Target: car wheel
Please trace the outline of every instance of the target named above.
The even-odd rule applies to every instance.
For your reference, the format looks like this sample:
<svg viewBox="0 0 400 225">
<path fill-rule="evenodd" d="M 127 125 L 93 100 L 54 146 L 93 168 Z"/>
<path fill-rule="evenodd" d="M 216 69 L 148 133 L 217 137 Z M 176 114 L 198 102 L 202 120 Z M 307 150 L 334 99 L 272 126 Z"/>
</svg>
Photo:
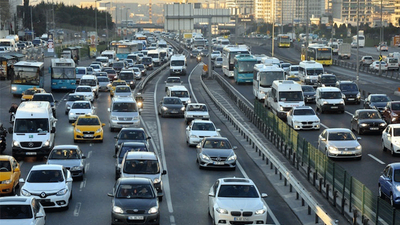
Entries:
<svg viewBox="0 0 400 225">
<path fill-rule="evenodd" d="M 214 216 L 212 219 L 212 221 L 213 225 L 217 225 L 215 218 L 215 213 Z"/>
<path fill-rule="evenodd" d="M 69 199 L 70 201 L 73 197 L 73 194 L 71 190 L 71 193 Z"/>
<path fill-rule="evenodd" d="M 391 155 L 393 156 L 397 154 L 394 152 L 394 148 L 393 145 L 391 145 L 391 150 L 390 148 L 391 151 Z"/>
<path fill-rule="evenodd" d="M 380 184 L 378 187 L 378 196 L 382 199 L 386 198 L 385 197 L 385 196 L 382 191 L 381 188 Z"/>
<path fill-rule="evenodd" d="M 13 185 L 13 187 L 11 193 L 12 196 L 16 195 L 16 185 Z"/>
<path fill-rule="evenodd" d="M 75 139 L 74 138 L 74 143 L 77 143 L 79 141 Z"/>
<path fill-rule="evenodd" d="M 384 144 L 384 140 L 382 140 L 381 143 L 381 147 L 382 151 L 386 151 L 387 149 Z"/>
<path fill-rule="evenodd" d="M 357 128 L 357 132 L 359 135 L 363 134 L 363 132 L 361 128 L 359 127 Z"/>
<path fill-rule="evenodd" d="M 65 115 L 68 115 L 68 113 L 69 112 L 65 111 Z"/>
<path fill-rule="evenodd" d="M 159 196 L 158 198 L 159 202 L 162 202 L 163 198 L 163 196 Z"/>
</svg>

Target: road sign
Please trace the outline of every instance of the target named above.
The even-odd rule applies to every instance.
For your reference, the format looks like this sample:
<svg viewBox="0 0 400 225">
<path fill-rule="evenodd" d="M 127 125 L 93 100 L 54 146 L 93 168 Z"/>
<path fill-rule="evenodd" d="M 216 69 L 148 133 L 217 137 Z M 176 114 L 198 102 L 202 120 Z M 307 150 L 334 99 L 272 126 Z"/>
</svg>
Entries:
<svg viewBox="0 0 400 225">
<path fill-rule="evenodd" d="M 379 55 L 379 61 L 382 61 L 383 60 L 382 55 Z"/>
<path fill-rule="evenodd" d="M 48 52 L 54 52 L 54 47 L 53 38 L 53 34 L 48 34 Z"/>
</svg>

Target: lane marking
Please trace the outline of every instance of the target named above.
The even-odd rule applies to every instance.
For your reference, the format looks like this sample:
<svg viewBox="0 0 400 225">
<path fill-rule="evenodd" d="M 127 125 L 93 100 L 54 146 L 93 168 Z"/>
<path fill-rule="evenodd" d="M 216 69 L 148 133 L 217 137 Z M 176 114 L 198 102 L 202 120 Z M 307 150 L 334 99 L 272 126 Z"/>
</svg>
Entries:
<svg viewBox="0 0 400 225">
<path fill-rule="evenodd" d="M 89 170 L 90 164 L 91 163 L 87 163 L 85 166 L 85 173 Z"/>
<path fill-rule="evenodd" d="M 79 216 L 79 214 L 81 206 L 81 202 L 78 202 L 75 207 L 74 212 L 74 216 L 77 217 Z"/>
<path fill-rule="evenodd" d="M 86 184 L 86 178 L 84 178 L 82 182 L 81 180 L 80 189 L 81 192 L 84 187 L 85 189 Z"/>
<path fill-rule="evenodd" d="M 379 163 L 383 165 L 385 165 L 387 164 L 377 158 L 371 154 L 368 154 L 369 158 L 370 157 Z"/>
<path fill-rule="evenodd" d="M 199 62 L 192 70 L 188 77 L 188 82 L 190 90 L 192 93 L 192 95 L 196 103 L 198 103 L 198 101 L 192 87 L 191 80 L 190 82 L 191 78 L 192 74 L 193 74 L 194 70 L 198 69 L 197 68 L 200 64 Z"/>
<path fill-rule="evenodd" d="M 345 113 L 351 116 L 353 116 L 353 114 L 347 111 L 345 111 Z"/>
<path fill-rule="evenodd" d="M 87 157 L 87 159 L 91 157 L 92 153 L 92 151 L 89 151 Z"/>
</svg>

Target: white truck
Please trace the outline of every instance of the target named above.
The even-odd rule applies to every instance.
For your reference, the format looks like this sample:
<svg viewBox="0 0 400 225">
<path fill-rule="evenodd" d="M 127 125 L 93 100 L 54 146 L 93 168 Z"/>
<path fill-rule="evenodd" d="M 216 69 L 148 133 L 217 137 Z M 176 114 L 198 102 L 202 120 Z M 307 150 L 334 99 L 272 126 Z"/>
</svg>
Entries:
<svg viewBox="0 0 400 225">
<path fill-rule="evenodd" d="M 343 43 L 339 45 L 338 54 L 338 58 L 341 59 L 350 59 L 351 55 L 351 44 L 347 43 Z"/>
</svg>

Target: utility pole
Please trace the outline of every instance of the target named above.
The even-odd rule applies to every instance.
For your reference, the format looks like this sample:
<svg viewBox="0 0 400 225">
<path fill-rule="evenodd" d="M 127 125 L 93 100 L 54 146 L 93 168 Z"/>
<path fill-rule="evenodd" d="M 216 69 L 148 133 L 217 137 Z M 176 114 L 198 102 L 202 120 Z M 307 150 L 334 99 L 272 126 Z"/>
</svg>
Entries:
<svg viewBox="0 0 400 225">
<path fill-rule="evenodd" d="M 307 49 L 309 44 L 309 0 L 306 0 L 306 28 L 306 38 L 305 49 L 306 47 L 305 56 L 305 60 L 308 60 L 308 53 Z"/>
<path fill-rule="evenodd" d="M 105 4 L 106 8 L 106 14 L 105 12 L 106 18 L 106 41 L 108 46 L 108 31 L 109 33 L 108 28 L 108 9 L 107 4 L 110 4 L 110 2 L 106 2 Z"/>
<path fill-rule="evenodd" d="M 378 46 L 379 46 L 379 76 L 383 75 L 382 74 L 382 70 L 381 68 L 382 64 L 381 64 L 382 62 L 380 61 L 382 53 L 381 48 L 381 44 L 383 44 L 383 24 L 382 7 L 382 3 L 383 1 L 381 0 L 380 8 L 381 20 L 380 37 L 380 42 Z"/>
<path fill-rule="evenodd" d="M 276 0 L 273 0 L 273 6 L 271 7 L 272 11 L 272 44 L 271 48 L 272 46 L 271 56 L 274 57 L 274 47 L 275 41 L 274 43 L 275 37 L 274 31 L 275 29 L 274 30 L 275 22 L 275 6 Z"/>
<path fill-rule="evenodd" d="M 358 86 L 359 84 L 359 68 L 360 64 L 359 61 L 359 35 L 358 37 L 359 33 L 359 0 L 357 0 L 357 32 L 356 36 L 357 40 L 357 48 L 356 61 L 357 65 L 356 72 L 356 82 Z"/>
</svg>

